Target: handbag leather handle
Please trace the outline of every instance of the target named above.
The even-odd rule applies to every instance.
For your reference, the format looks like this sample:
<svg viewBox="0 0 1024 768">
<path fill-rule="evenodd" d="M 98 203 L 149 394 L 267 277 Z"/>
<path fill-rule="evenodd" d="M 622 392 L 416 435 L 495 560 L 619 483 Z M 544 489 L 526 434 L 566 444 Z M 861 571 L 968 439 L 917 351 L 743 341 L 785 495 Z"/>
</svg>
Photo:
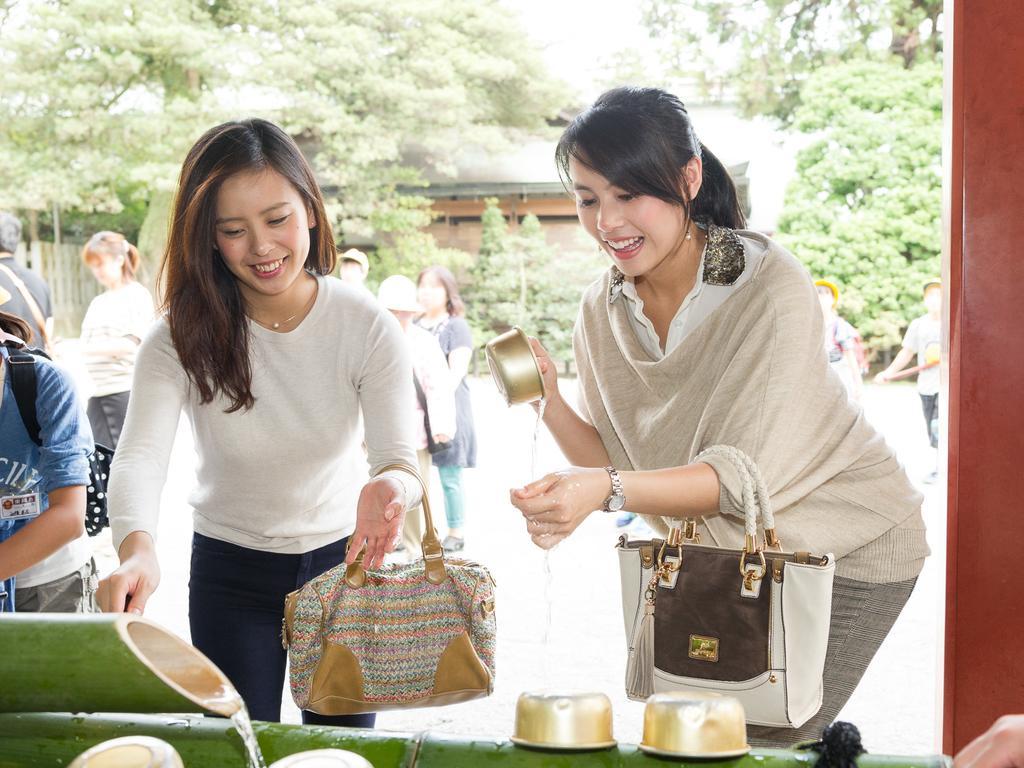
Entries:
<svg viewBox="0 0 1024 768">
<path fill-rule="evenodd" d="M 421 551 L 423 556 L 425 576 L 430 583 L 437 584 L 443 583 L 447 577 L 443 556 L 443 550 L 434 528 L 427 489 L 425 484 L 416 469 L 409 465 L 401 463 L 385 465 L 374 477 L 378 477 L 383 473 L 394 470 L 400 470 L 414 477 L 422 489 L 422 504 L 425 520 L 425 531 L 421 541 Z M 362 564 L 363 551 L 361 551 L 354 562 L 346 569 L 346 583 L 355 588 L 359 588 L 365 583 L 366 577 Z"/>
</svg>

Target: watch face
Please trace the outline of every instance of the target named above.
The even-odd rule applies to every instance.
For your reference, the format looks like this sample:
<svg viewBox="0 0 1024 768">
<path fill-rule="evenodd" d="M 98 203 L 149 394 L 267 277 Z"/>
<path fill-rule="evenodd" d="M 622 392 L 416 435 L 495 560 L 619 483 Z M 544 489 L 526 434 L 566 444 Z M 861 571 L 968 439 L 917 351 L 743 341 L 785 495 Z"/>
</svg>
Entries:
<svg viewBox="0 0 1024 768">
<path fill-rule="evenodd" d="M 620 511 L 623 507 L 625 503 L 625 498 L 621 495 L 612 495 L 608 502 L 608 507 L 609 511 L 616 512 Z"/>
</svg>

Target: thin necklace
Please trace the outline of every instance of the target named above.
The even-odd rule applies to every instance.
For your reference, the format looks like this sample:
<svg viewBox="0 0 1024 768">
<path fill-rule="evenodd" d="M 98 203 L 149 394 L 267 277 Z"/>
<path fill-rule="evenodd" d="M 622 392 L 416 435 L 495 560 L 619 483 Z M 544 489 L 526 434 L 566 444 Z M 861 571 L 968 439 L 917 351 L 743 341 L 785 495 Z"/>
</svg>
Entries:
<svg viewBox="0 0 1024 768">
<path fill-rule="evenodd" d="M 282 325 L 286 325 L 300 315 L 305 313 L 311 306 L 315 300 L 318 293 L 318 285 L 317 283 L 311 297 L 300 311 L 283 320 L 278 322 L 266 323 L 254 317 L 253 319 L 259 324 L 264 327 L 268 327 L 272 330 L 278 330 Z"/>
</svg>

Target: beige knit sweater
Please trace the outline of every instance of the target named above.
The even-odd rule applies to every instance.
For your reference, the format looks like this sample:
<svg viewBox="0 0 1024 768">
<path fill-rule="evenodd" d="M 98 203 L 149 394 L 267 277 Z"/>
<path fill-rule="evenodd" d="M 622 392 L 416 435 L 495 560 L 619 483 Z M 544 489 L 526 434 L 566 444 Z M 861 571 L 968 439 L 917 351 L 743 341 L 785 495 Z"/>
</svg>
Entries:
<svg viewBox="0 0 1024 768">
<path fill-rule="evenodd" d="M 838 576 L 874 583 L 902 581 L 918 575 L 929 552 L 921 512 L 922 496 L 913 487 L 891 449 L 848 398 L 841 380 L 830 368 L 822 347 L 823 319 L 812 282 L 804 268 L 783 248 L 755 232 L 742 232 L 765 251 L 757 271 L 676 348 L 656 362 L 644 350 L 628 320 L 626 302 L 609 300 L 617 285 L 614 268 L 587 289 L 573 339 L 580 380 L 580 405 L 585 417 L 595 426 L 614 465 L 621 470 L 647 470 L 689 464 L 702 449 L 719 444 L 731 445 L 754 459 L 766 481 L 784 549 L 836 555 Z M 721 483 L 720 515 L 706 517 L 700 527 L 719 546 L 742 547 L 743 529 L 740 480 L 730 461 L 709 457 Z M 720 247 L 709 258 L 717 259 L 717 274 L 728 276 L 742 270 L 743 248 Z M 721 230 L 708 236 L 721 247 L 730 232 Z M 671 518 L 653 518 L 651 522 L 663 532 Z"/>
</svg>

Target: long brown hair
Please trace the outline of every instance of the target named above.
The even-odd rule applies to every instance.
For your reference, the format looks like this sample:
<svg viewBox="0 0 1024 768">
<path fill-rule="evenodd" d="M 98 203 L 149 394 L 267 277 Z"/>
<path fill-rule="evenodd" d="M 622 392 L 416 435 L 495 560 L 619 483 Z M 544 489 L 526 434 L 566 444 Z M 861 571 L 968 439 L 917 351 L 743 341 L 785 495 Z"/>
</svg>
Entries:
<svg viewBox="0 0 1024 768">
<path fill-rule="evenodd" d="M 31 328 L 27 322 L 21 318 L 12 314 L 6 312 L 0 311 L 0 331 L 17 337 L 27 344 L 31 341 L 33 334 Z"/>
<path fill-rule="evenodd" d="M 81 255 L 83 262 L 90 266 L 105 258 L 116 259 L 122 256 L 122 278 L 127 282 L 134 281 L 141 260 L 139 252 L 136 247 L 129 242 L 123 234 L 110 231 L 102 231 L 94 234 L 85 245 Z"/>
<path fill-rule="evenodd" d="M 465 305 L 460 295 L 456 279 L 449 269 L 441 265 L 435 265 L 422 270 L 419 274 L 417 280 L 417 287 L 421 284 L 425 276 L 430 275 L 440 282 L 446 291 L 447 301 L 446 305 L 449 316 L 462 317 L 465 313 Z"/>
<path fill-rule="evenodd" d="M 250 336 L 244 300 L 237 282 L 215 249 L 216 196 L 223 182 L 233 174 L 271 169 L 284 176 L 301 196 L 316 223 L 310 233 L 310 247 L 304 268 L 324 276 L 334 270 L 337 251 L 319 187 L 311 168 L 293 140 L 276 125 L 260 119 L 226 122 L 207 131 L 190 150 L 181 170 L 162 267 L 166 287 L 164 308 L 167 312 L 173 344 L 191 384 L 198 391 L 201 404 L 210 403 L 219 393 L 231 401 L 226 413 L 251 408 L 256 402 L 251 390 Z"/>
</svg>

